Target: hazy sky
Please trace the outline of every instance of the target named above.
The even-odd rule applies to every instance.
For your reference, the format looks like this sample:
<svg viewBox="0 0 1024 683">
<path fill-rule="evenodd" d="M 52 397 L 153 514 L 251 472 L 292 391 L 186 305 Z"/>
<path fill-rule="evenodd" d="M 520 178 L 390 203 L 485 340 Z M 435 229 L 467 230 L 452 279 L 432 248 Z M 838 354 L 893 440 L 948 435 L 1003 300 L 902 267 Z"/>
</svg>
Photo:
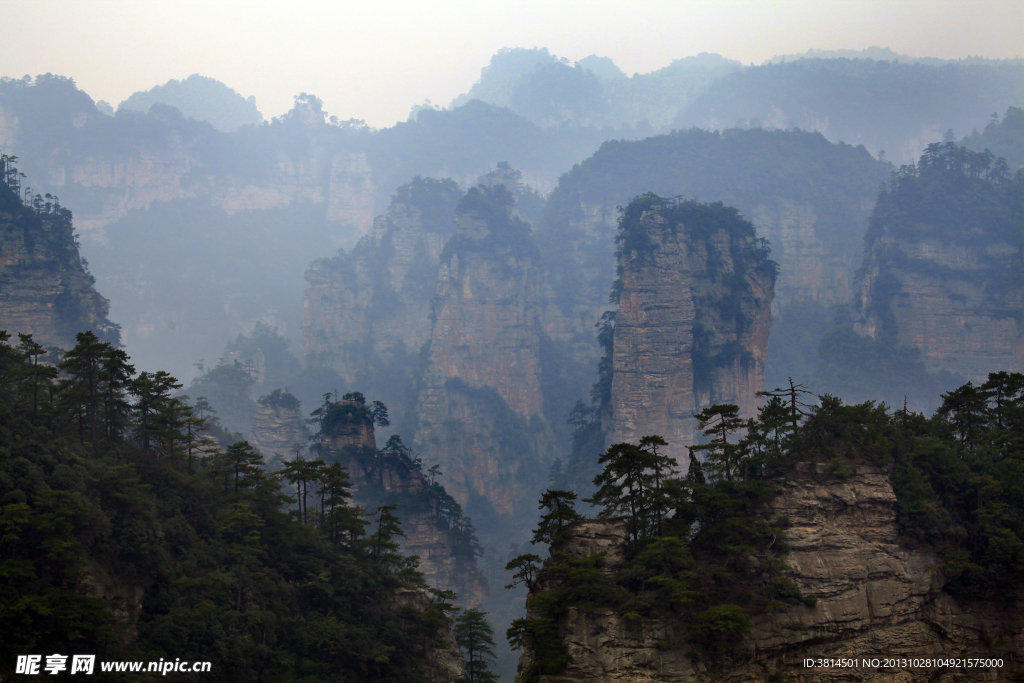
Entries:
<svg viewBox="0 0 1024 683">
<path fill-rule="evenodd" d="M 859 49 L 877 45 L 912 55 L 951 58 L 967 56 L 1014 57 L 1024 56 L 1024 0 L 775 0 L 758 2 L 735 0 L 620 1 L 490 1 L 308 0 L 281 2 L 266 0 L 5 0 L 0 31 L 0 77 L 51 72 L 72 77 L 91 97 L 116 105 L 132 93 L 197 72 L 221 80 L 245 96 L 253 95 L 268 119 L 291 108 L 293 95 L 306 91 L 321 97 L 328 112 L 342 119 L 359 118 L 378 128 L 406 118 L 411 106 L 429 100 L 444 106 L 474 83 L 494 52 L 503 47 L 547 47 L 558 56 L 576 60 L 592 54 L 611 57 L 627 74 L 650 72 L 678 58 L 706 51 L 757 64 L 774 55 L 815 49 Z"/>
</svg>

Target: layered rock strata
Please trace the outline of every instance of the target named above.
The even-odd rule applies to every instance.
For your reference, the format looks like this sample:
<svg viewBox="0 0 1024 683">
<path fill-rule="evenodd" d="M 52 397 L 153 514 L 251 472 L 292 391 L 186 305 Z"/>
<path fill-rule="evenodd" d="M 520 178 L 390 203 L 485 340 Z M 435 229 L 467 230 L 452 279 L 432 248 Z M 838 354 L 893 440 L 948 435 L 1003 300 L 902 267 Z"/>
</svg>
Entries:
<svg viewBox="0 0 1024 683">
<path fill-rule="evenodd" d="M 713 404 L 736 403 L 744 417 L 756 416 L 757 392 L 762 390 L 775 276 L 774 265 L 757 245 L 753 227 L 728 207 L 666 200 L 649 195 L 633 201 L 624 214 L 621 230 L 621 271 L 611 353 L 612 378 L 605 419 L 606 443 L 637 442 L 645 435 L 662 435 L 669 443 L 669 453 L 680 459 L 695 441 L 695 413 Z"/>
<path fill-rule="evenodd" d="M 500 184 L 490 189 L 482 185 L 470 190 L 457 208 L 457 231 L 442 251 L 436 291 L 431 312 L 433 324 L 417 402 L 418 427 L 415 438 L 417 451 L 425 461 L 440 464 L 447 489 L 463 505 L 473 496 L 485 498 L 499 515 L 519 510 L 533 494 L 529 482 L 538 476 L 537 467 L 550 448 L 549 431 L 543 415 L 540 358 L 541 332 L 538 280 L 538 253 L 531 239 L 528 226 L 513 215 L 513 196 Z"/>
<path fill-rule="evenodd" d="M 645 620 L 640 631 L 614 610 L 571 608 L 558 627 L 572 659 L 560 676 L 541 676 L 541 683 L 669 682 L 678 683 L 800 681 L 852 681 L 876 683 L 920 683 L 940 681 L 1018 681 L 1024 669 L 1024 596 L 1017 590 L 1000 604 L 958 601 L 943 591 L 942 559 L 930 550 L 901 542 L 897 524 L 897 502 L 886 470 L 859 465 L 855 474 L 843 480 L 828 476 L 825 465 L 809 463 L 781 487 L 781 493 L 771 504 L 771 513 L 791 520 L 787 535 L 790 551 L 782 557 L 787 575 L 804 592 L 818 597 L 816 607 L 791 607 L 783 611 L 753 616 L 752 630 L 717 661 L 695 661 L 687 655 L 684 627 L 669 620 Z M 628 536 L 623 523 L 589 519 L 574 526 L 572 539 L 562 549 L 571 557 L 585 557 L 604 550 L 603 571 L 613 577 L 623 565 Z M 1000 660 L 1000 667 L 955 667 L 913 666 L 901 660 L 953 659 L 963 657 Z M 809 669 L 804 662 L 809 659 L 855 660 L 856 665 Z M 532 663 L 532 652 L 524 651 L 520 671 Z M 665 643 L 683 644 L 666 649 Z"/>
<path fill-rule="evenodd" d="M 886 233 L 880 236 L 865 255 L 865 266 L 856 302 L 863 315 L 854 328 L 858 333 L 875 338 L 890 336 L 898 346 L 918 348 L 926 368 L 931 372 L 948 371 L 975 382 L 984 382 L 990 372 L 1005 371 L 1024 372 L 1024 281 L 1008 274 L 1024 272 L 1024 250 L 1021 239 L 956 243 L 936 238 L 907 238 Z"/>
<path fill-rule="evenodd" d="M 106 319 L 110 303 L 93 288 L 93 279 L 84 266 L 74 234 L 71 213 L 59 207 L 41 210 L 25 206 L 16 194 L 0 181 L 0 329 L 9 332 L 15 345 L 19 333 L 32 335 L 37 343 L 69 349 L 74 346 L 76 333 L 91 330 L 102 340 L 117 344 L 120 338 L 119 328 Z"/>
</svg>

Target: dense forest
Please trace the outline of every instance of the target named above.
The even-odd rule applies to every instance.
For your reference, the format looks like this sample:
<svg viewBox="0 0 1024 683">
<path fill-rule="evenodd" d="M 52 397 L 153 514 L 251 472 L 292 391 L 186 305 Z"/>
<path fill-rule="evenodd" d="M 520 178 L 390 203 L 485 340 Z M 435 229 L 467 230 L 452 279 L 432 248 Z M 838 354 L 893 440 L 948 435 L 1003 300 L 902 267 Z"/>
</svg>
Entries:
<svg viewBox="0 0 1024 683">
<path fill-rule="evenodd" d="M 452 607 L 444 597 L 430 596 L 412 560 L 396 552 L 401 526 L 392 504 L 378 507 L 370 524 L 351 503 L 350 483 L 343 467 L 320 460 L 291 463 L 281 478 L 267 473 L 260 455 L 242 440 L 222 450 L 203 435 L 204 419 L 171 393 L 181 385 L 164 372 L 136 374 L 126 353 L 84 332 L 56 366 L 39 360 L 43 351 L 28 337 L 0 346 L 0 428 L 3 432 L 0 462 L 2 617 L 1 666 L 10 667 L 19 653 L 97 654 L 100 660 L 176 658 L 211 661 L 218 680 L 421 680 L 425 661 Z M 285 481 L 300 482 L 305 503 L 300 509 L 285 492 Z M 395 596 L 409 589 L 428 597 L 404 603 Z"/>
</svg>

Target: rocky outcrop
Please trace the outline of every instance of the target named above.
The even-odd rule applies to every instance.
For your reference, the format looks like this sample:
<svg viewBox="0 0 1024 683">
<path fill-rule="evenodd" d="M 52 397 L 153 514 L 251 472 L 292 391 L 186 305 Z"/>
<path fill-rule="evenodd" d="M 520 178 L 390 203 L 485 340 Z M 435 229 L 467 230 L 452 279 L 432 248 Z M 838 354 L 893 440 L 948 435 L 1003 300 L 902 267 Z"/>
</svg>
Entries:
<svg viewBox="0 0 1024 683">
<path fill-rule="evenodd" d="M 249 441 L 263 456 L 268 461 L 276 458 L 282 460 L 294 459 L 296 451 L 304 452 L 307 447 L 310 435 L 305 422 L 299 410 L 300 406 L 298 399 L 288 393 L 278 390 L 257 400 L 257 409 L 249 435 Z"/>
<path fill-rule="evenodd" d="M 537 467 L 550 449 L 548 426 L 543 416 L 540 358 L 541 328 L 538 281 L 538 253 L 531 239 L 528 226 L 513 215 L 513 196 L 500 184 L 492 189 L 482 186 L 471 189 L 457 207 L 457 231 L 442 251 L 432 313 L 432 329 L 417 402 L 418 427 L 415 437 L 417 451 L 425 461 L 440 464 L 447 488 L 463 505 L 473 496 L 483 497 L 501 515 L 521 509 L 534 494 L 530 482 L 538 476 Z"/>
<path fill-rule="evenodd" d="M 937 239 L 906 240 L 886 235 L 879 239 L 868 254 L 857 303 L 865 314 L 854 328 L 858 333 L 875 338 L 884 335 L 889 321 L 897 346 L 918 348 L 928 371 L 949 371 L 970 380 L 984 382 L 990 372 L 1005 370 L 1019 372 L 1024 370 L 1024 288 L 1019 283 L 1005 287 L 986 286 L 990 276 L 1024 270 L 1021 247 L 1008 242 L 964 244 L 949 244 Z"/>
<path fill-rule="evenodd" d="M 854 303 L 860 314 L 854 329 L 860 334 L 919 351 L 926 368 L 932 372 L 947 371 L 973 381 L 984 381 L 990 372 L 1024 370 L 1024 224 L 1022 217 L 1024 175 L 1010 176 L 1002 162 L 948 143 L 930 145 L 917 168 L 905 169 L 880 196 L 867 233 L 860 288 Z"/>
<path fill-rule="evenodd" d="M 738 404 L 744 417 L 756 416 L 757 392 L 763 389 L 763 373 L 770 327 L 775 267 L 756 243 L 753 226 L 722 204 L 706 205 L 690 202 L 676 202 L 649 195 L 635 199 L 625 211 L 620 229 L 621 251 L 621 278 L 615 289 L 619 296 L 611 353 L 612 378 L 604 425 L 607 443 L 638 442 L 641 437 L 654 434 L 663 436 L 669 443 L 669 453 L 680 459 L 695 439 L 693 415 L 708 406 L 725 403 Z"/>
<path fill-rule="evenodd" d="M 124 625 L 120 635 L 123 644 L 127 645 L 135 642 L 138 638 L 138 620 L 143 611 L 143 601 L 145 590 L 142 585 L 126 582 L 108 563 L 92 558 L 82 575 L 79 591 L 89 596 L 106 600 L 114 617 Z"/>
<path fill-rule="evenodd" d="M 0 329 L 9 332 L 15 345 L 18 333 L 29 334 L 40 344 L 68 349 L 74 346 L 76 333 L 91 330 L 102 340 L 117 344 L 120 338 L 119 328 L 106 319 L 110 303 L 93 288 L 93 280 L 80 256 L 73 230 L 71 213 L 48 199 L 37 206 L 26 206 L 5 183 L 0 182 Z"/>
<path fill-rule="evenodd" d="M 809 303 L 826 307 L 849 302 L 861 256 L 864 231 L 880 183 L 887 179 L 892 167 L 860 148 L 831 143 L 819 134 L 793 130 L 729 130 L 718 133 L 695 129 L 636 141 L 613 141 L 564 175 L 549 198 L 535 236 L 544 256 L 545 332 L 552 338 L 572 344 L 575 358 L 591 367 L 599 353 L 593 341 L 593 326 L 608 307 L 607 290 L 615 275 L 614 239 L 618 208 L 645 192 L 723 202 L 738 209 L 756 228 L 758 237 L 767 238 L 779 270 L 772 311 L 786 320 L 788 308 Z M 795 311 L 789 316 L 798 325 Z"/>
<path fill-rule="evenodd" d="M 359 449 L 376 449 L 376 441 L 371 411 L 365 407 L 365 401 L 357 398 L 343 398 L 330 406 L 334 409 L 334 416 L 329 423 L 323 425 L 323 437 L 329 450 L 339 452 L 354 448 Z"/>
<path fill-rule="evenodd" d="M 640 631 L 613 610 L 571 608 L 558 627 L 573 659 L 560 676 L 541 676 L 542 683 L 634 681 L 678 683 L 800 681 L 858 681 L 878 683 L 949 681 L 1017 681 L 1024 670 L 1024 596 L 1018 591 L 999 604 L 958 601 L 943 590 L 942 560 L 931 550 L 902 542 L 898 532 L 896 499 L 886 470 L 862 465 L 845 480 L 826 474 L 826 464 L 803 464 L 770 505 L 772 514 L 789 519 L 789 552 L 782 556 L 788 577 L 805 593 L 819 598 L 816 607 L 801 606 L 754 617 L 752 631 L 716 662 L 688 657 L 684 628 L 667 620 L 645 620 Z M 591 520 L 578 524 L 564 550 L 571 557 L 584 557 L 605 549 L 604 571 L 611 576 L 617 572 L 627 540 L 625 526 L 604 520 Z M 1001 659 L 1001 668 L 911 666 L 902 662 L 887 664 L 886 659 L 930 659 L 960 657 Z M 807 668 L 805 659 L 856 660 L 854 667 Z M 532 652 L 524 652 L 520 670 L 531 663 Z"/>
<path fill-rule="evenodd" d="M 343 408 L 330 413 L 324 427 L 328 454 L 347 467 L 352 484 L 353 501 L 372 514 L 378 504 L 396 504 L 404 536 L 398 539 L 403 555 L 419 557 L 419 568 L 428 584 L 438 589 L 455 591 L 459 595 L 458 604 L 471 606 L 479 604 L 487 595 L 486 583 L 477 567 L 472 551 L 462 543 L 467 540 L 454 531 L 439 510 L 444 491 L 439 485 L 431 486 L 418 464 L 401 453 L 376 450 L 376 442 L 371 414 L 358 399 L 343 399 L 334 405 Z"/>
<path fill-rule="evenodd" d="M 376 219 L 370 232 L 350 253 L 314 262 L 305 275 L 309 285 L 304 298 L 302 355 L 334 369 L 347 382 L 367 386 L 360 374 L 376 361 L 400 365 L 413 358 L 430 336 L 430 304 L 436 283 L 439 257 L 445 243 L 454 231 L 454 207 L 461 193 L 454 182 L 418 178 L 397 190 L 386 215 Z M 408 376 L 412 368 L 402 368 Z"/>
</svg>

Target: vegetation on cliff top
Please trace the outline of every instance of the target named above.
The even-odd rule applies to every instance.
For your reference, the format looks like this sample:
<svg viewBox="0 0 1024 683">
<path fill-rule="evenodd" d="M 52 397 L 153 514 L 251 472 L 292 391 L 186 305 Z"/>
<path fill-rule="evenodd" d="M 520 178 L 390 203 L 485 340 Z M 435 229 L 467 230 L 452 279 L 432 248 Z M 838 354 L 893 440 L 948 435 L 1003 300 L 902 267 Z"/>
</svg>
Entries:
<svg viewBox="0 0 1024 683">
<path fill-rule="evenodd" d="M 569 558 L 559 549 L 577 515 L 572 508 L 573 492 L 549 490 L 540 501 L 545 513 L 534 542 L 552 542 L 550 560 L 526 554 L 508 564 L 517 582 L 535 588 L 543 577 L 546 588 L 530 593 L 527 617 L 515 621 L 507 634 L 513 646 L 530 646 L 534 659 L 523 680 L 558 674 L 570 660 L 557 623 L 569 608 L 612 607 L 642 631 L 644 620 L 658 618 L 675 627 L 680 641 L 660 644 L 668 648 L 688 647 L 690 657 L 717 656 L 750 628 L 752 614 L 817 603 L 784 576 L 787 520 L 768 517 L 765 504 L 776 495 L 775 484 L 789 477 L 847 478 L 863 463 L 887 469 L 897 497 L 898 522 L 906 543 L 927 543 L 945 558 L 946 591 L 961 598 L 997 600 L 1015 585 L 1024 563 L 1024 374 L 999 372 L 979 387 L 969 383 L 943 395 L 941 407 L 930 419 L 905 409 L 889 412 L 884 403 L 847 404 L 823 394 L 813 406 L 806 403 L 808 392 L 799 385 L 771 392 L 758 420 L 738 420 L 736 406 L 712 406 L 697 415 L 706 443 L 692 447 L 688 472 L 679 478 L 672 461 L 657 454 L 665 440 L 647 436 L 638 444 L 611 445 L 599 460 L 605 469 L 593 481 L 597 491 L 588 501 L 600 507 L 602 516 L 624 520 L 630 535 L 626 566 L 611 578 L 601 572 L 602 557 Z M 796 463 L 825 463 L 825 475 L 797 473 Z"/>
<path fill-rule="evenodd" d="M 39 328 L 52 327 L 52 336 L 46 343 L 69 345 L 76 333 L 94 327 L 103 340 L 118 343 L 120 339 L 120 327 L 106 320 L 108 304 L 94 289 L 95 279 L 89 272 L 86 260 L 80 256 L 78 237 L 74 233 L 72 212 L 61 205 L 57 195 L 33 193 L 25 175 L 17 167 L 18 157 L 0 153 L 0 251 L 4 264 L 0 270 L 0 297 L 15 299 L 22 298 L 21 290 L 29 281 L 44 282 L 44 291 L 57 283 L 60 292 L 50 300 L 35 302 L 39 310 L 46 317 L 52 315 L 52 321 L 35 320 Z"/>
</svg>

